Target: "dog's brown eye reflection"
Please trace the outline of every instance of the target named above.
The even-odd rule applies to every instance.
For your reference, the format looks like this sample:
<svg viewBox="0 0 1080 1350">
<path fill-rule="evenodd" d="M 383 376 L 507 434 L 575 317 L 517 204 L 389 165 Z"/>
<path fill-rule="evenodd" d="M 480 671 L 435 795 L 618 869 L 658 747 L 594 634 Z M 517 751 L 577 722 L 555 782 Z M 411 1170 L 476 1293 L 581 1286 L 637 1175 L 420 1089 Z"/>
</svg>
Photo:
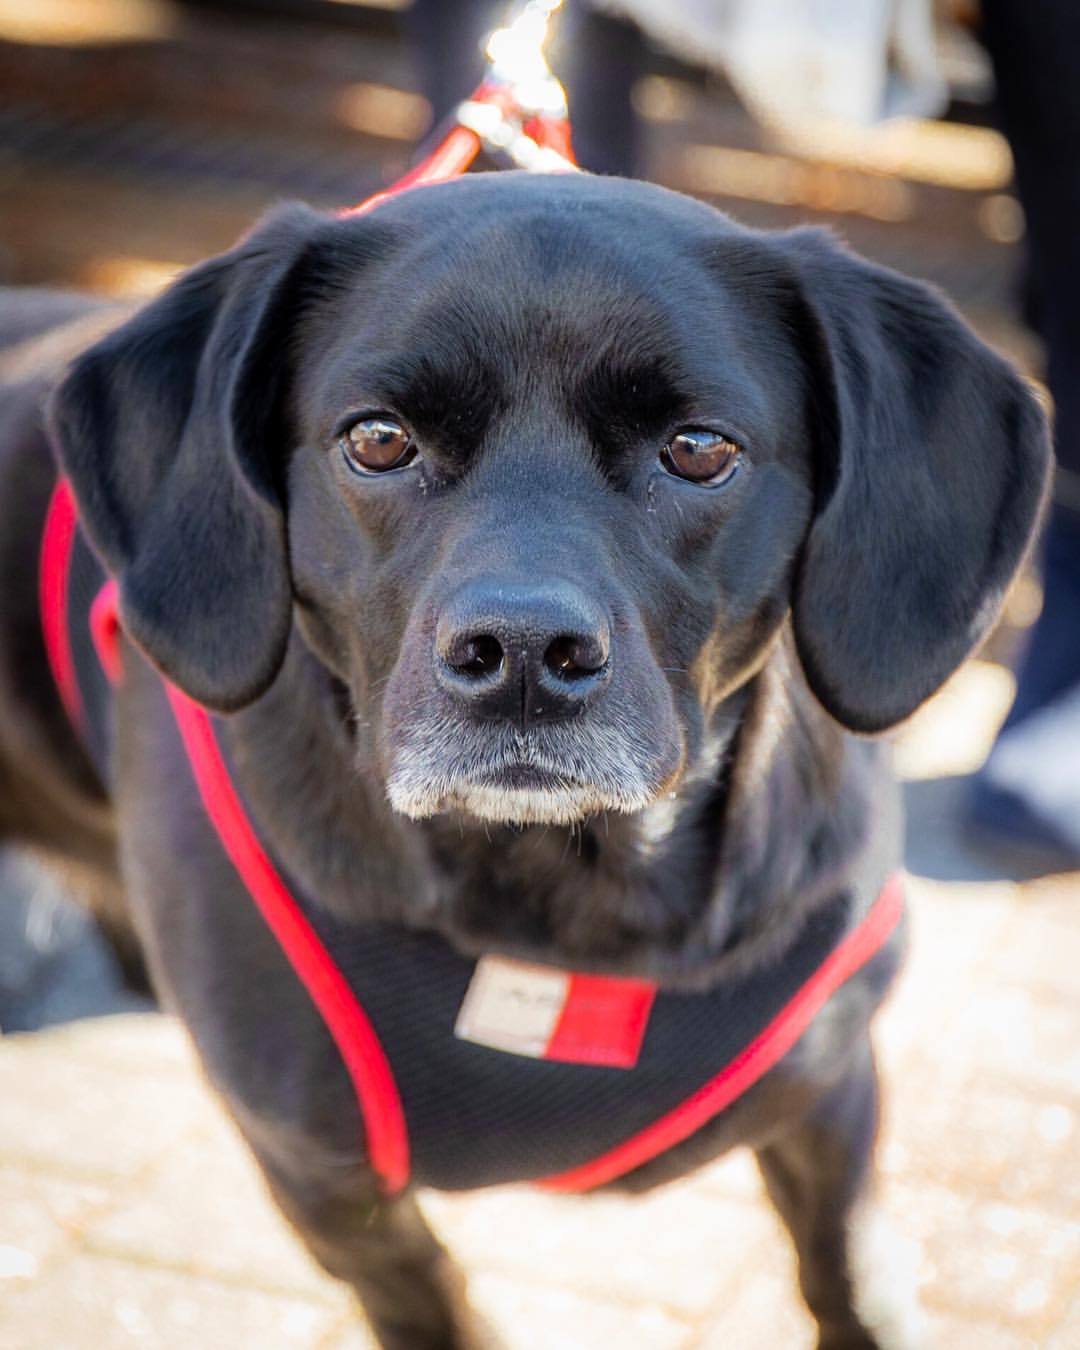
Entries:
<svg viewBox="0 0 1080 1350">
<path fill-rule="evenodd" d="M 346 430 L 340 443 L 348 461 L 353 468 L 363 473 L 380 473 L 405 466 L 416 458 L 418 451 L 409 434 L 401 424 L 387 416 L 373 416 L 357 421 Z"/>
<path fill-rule="evenodd" d="M 741 449 L 736 443 L 717 432 L 702 428 L 692 428 L 679 433 L 663 448 L 660 458 L 665 468 L 676 476 L 702 485 L 717 486 L 730 478 L 738 464 Z"/>
</svg>

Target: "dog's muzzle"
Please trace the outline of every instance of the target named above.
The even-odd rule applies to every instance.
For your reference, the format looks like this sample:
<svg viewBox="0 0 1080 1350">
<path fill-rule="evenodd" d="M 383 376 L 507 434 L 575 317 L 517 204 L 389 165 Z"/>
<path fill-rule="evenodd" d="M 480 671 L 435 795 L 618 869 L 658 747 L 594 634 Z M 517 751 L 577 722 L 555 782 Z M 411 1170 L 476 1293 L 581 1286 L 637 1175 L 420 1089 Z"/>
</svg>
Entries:
<svg viewBox="0 0 1080 1350">
<path fill-rule="evenodd" d="M 382 747 L 388 795 L 395 809 L 415 819 L 453 810 L 497 823 L 570 825 L 605 812 L 635 813 L 647 807 L 670 783 L 681 767 L 685 747 L 670 689 L 651 651 L 639 618 L 624 604 L 610 613 L 601 598 L 561 575 L 527 579 L 518 572 L 472 576 L 433 602 L 418 602 L 383 703 Z"/>
</svg>

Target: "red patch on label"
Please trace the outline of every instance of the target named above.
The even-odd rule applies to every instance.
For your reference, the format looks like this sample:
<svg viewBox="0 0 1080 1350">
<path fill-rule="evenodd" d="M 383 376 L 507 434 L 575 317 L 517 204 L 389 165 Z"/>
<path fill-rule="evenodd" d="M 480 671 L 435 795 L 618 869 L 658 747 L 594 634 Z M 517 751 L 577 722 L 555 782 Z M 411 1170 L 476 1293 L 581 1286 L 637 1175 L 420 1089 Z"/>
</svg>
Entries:
<svg viewBox="0 0 1080 1350">
<path fill-rule="evenodd" d="M 454 1028 L 459 1038 L 509 1053 L 567 1063 L 575 1063 L 630 1069 L 636 1065 L 657 988 L 645 980 L 579 974 L 487 954 L 477 962 Z"/>
<path fill-rule="evenodd" d="M 636 1066 L 656 991 L 655 984 L 642 980 L 575 974 L 571 978 L 567 999 L 543 1057 L 550 1060 L 630 1069 Z"/>
</svg>

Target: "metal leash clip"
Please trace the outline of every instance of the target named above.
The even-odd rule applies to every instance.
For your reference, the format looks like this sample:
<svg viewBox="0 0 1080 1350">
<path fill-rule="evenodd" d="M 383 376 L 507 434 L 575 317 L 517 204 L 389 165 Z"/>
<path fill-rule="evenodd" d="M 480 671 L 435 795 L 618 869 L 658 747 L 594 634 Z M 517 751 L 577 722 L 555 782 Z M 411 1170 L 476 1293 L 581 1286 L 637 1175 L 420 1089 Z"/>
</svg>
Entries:
<svg viewBox="0 0 1080 1350">
<path fill-rule="evenodd" d="M 576 172 L 565 91 L 546 61 L 544 46 L 551 17 L 564 0 L 529 0 L 510 23 L 492 34 L 485 48 L 489 63 L 488 72 L 480 86 L 456 108 L 432 148 L 391 187 L 339 212 L 342 217 L 365 214 L 387 200 L 414 187 L 447 181 L 464 173 L 483 150 L 507 157 L 518 168 L 543 172 Z"/>
<path fill-rule="evenodd" d="M 488 76 L 471 97 L 457 106 L 454 116 L 458 124 L 472 131 L 489 151 L 506 155 L 520 169 L 555 172 L 576 170 L 570 139 L 567 98 L 562 85 L 549 67 L 544 49 L 552 17 L 564 0 L 528 0 L 511 22 L 491 34 L 484 49 L 489 62 Z"/>
</svg>

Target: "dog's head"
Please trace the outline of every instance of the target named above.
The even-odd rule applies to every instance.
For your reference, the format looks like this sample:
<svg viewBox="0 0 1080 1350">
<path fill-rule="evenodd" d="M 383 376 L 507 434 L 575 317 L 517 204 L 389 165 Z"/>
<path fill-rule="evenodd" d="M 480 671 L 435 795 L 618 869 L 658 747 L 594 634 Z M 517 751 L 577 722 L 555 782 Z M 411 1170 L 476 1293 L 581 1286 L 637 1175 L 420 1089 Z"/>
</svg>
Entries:
<svg viewBox="0 0 1080 1350">
<path fill-rule="evenodd" d="M 707 763 L 718 709 L 759 668 L 788 616 L 809 686 L 834 719 L 857 731 L 878 731 L 902 719 L 935 689 L 986 631 L 1033 530 L 1048 459 L 1042 419 L 1021 381 L 926 288 L 854 257 L 814 230 L 767 236 L 740 228 L 711 208 L 642 183 L 506 173 L 411 191 L 364 217 L 334 219 L 295 207 L 274 214 L 231 252 L 196 269 L 77 361 L 53 399 L 52 428 L 89 533 L 120 584 L 126 629 L 171 680 L 213 709 L 239 709 L 275 680 L 294 619 L 306 643 L 349 690 L 358 721 L 369 726 L 392 805 L 415 818 L 451 809 L 503 821 L 571 822 L 601 810 L 638 811 Z"/>
</svg>

